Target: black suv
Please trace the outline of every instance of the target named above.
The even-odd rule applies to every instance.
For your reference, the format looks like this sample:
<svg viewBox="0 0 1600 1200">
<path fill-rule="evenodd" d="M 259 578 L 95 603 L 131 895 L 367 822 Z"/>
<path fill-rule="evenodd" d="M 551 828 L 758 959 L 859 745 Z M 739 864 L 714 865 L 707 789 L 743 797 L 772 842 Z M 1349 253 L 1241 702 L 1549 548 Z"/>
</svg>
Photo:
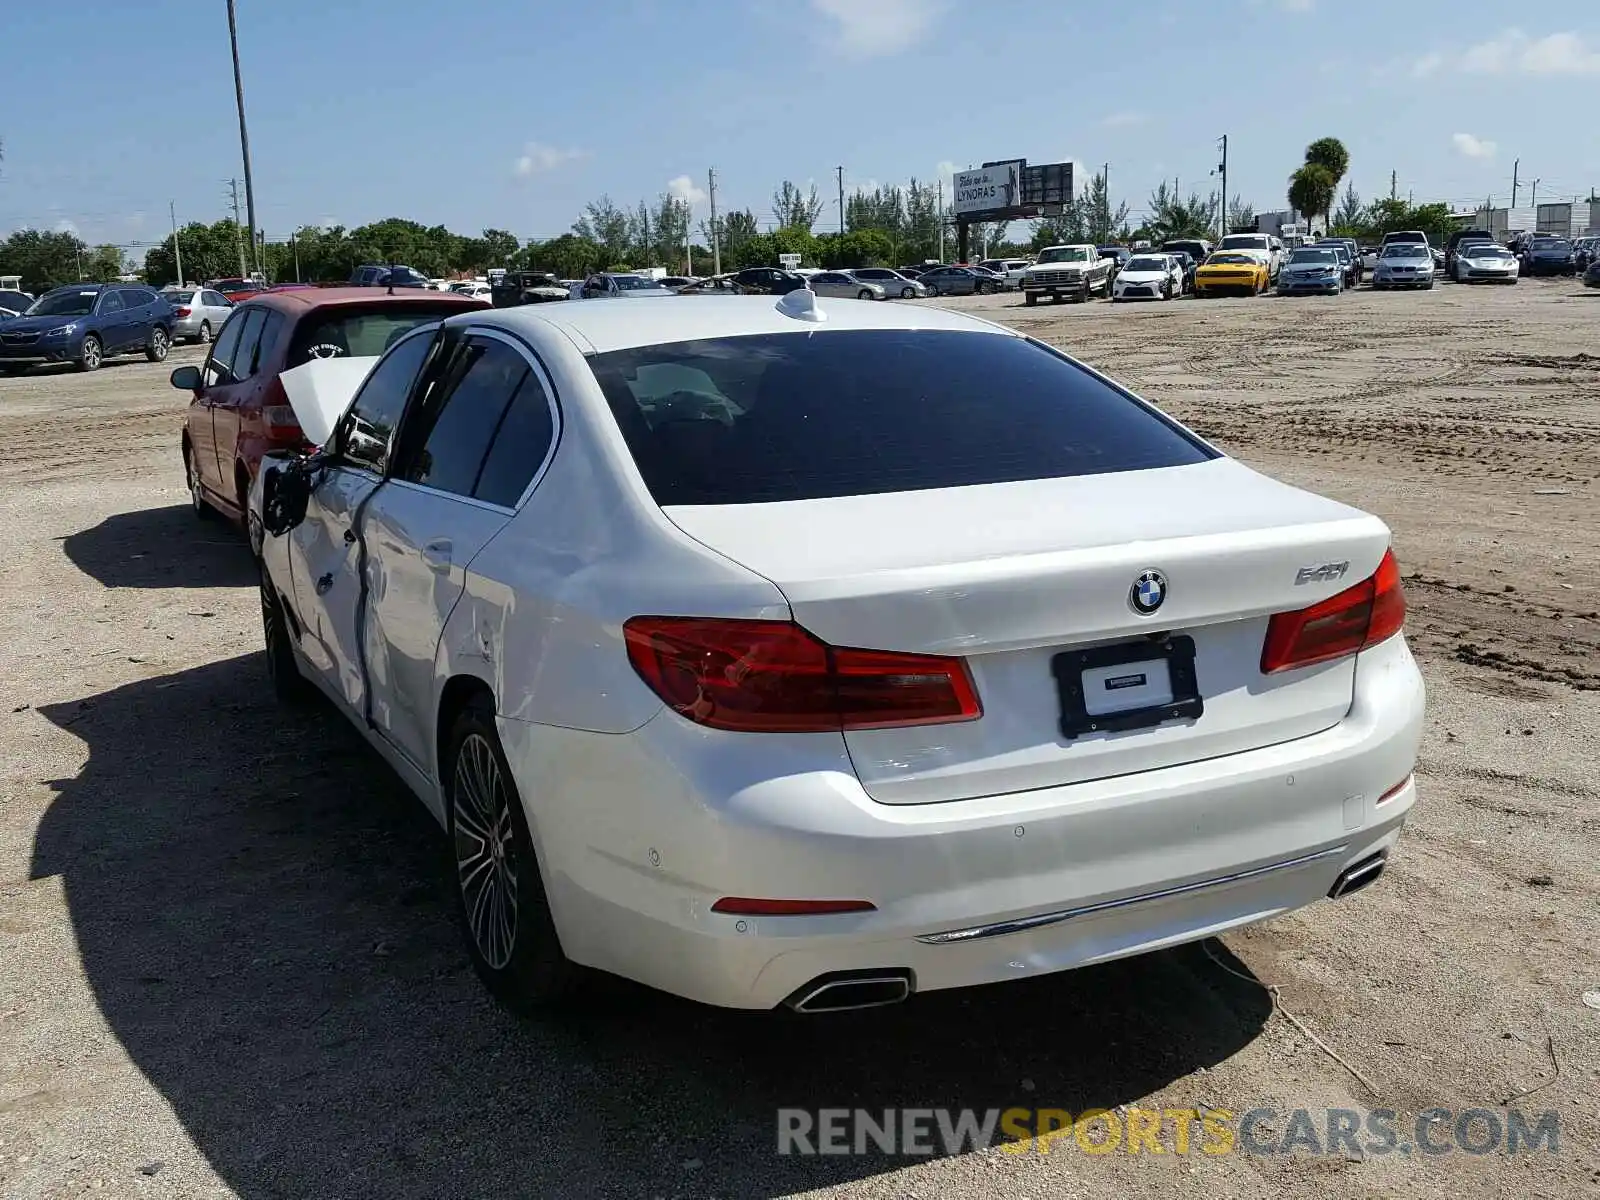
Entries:
<svg viewBox="0 0 1600 1200">
<path fill-rule="evenodd" d="M 407 266 L 380 264 L 362 264 L 354 270 L 348 282 L 350 286 L 430 288 L 431 283 L 429 279 Z"/>
<path fill-rule="evenodd" d="M 733 278 L 740 291 L 749 294 L 759 294 L 782 295 L 807 286 L 805 278 L 795 273 L 768 267 L 750 267 L 737 272 Z"/>
<path fill-rule="evenodd" d="M 492 305 L 497 308 L 511 307 L 529 304 L 568 300 L 569 288 L 561 283 L 552 273 L 533 271 L 508 271 L 502 276 L 495 277 L 491 285 Z"/>
</svg>

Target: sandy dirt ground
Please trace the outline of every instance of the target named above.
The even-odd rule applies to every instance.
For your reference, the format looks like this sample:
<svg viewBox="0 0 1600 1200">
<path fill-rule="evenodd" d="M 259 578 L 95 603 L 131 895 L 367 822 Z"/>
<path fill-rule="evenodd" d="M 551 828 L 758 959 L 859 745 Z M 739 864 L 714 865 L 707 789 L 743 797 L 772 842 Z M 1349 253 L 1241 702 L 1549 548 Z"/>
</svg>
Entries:
<svg viewBox="0 0 1600 1200">
<path fill-rule="evenodd" d="M 493 1007 L 472 976 L 452 924 L 440 841 L 426 818 L 333 715 L 283 716 L 266 695 L 251 561 L 237 534 L 189 514 L 176 448 L 185 399 L 144 361 L 0 381 L 0 1196 L 476 1197 L 486 1195 L 663 1197 L 1439 1196 L 1567 1197 L 1600 1193 L 1600 1014 L 1582 998 L 1600 989 L 1600 513 L 1600 297 L 1552 280 L 1494 291 L 1443 285 L 1431 293 L 1025 308 L 1012 296 L 950 301 L 1041 336 L 1128 383 L 1255 467 L 1380 513 L 1392 525 L 1412 608 L 1408 627 L 1431 688 L 1417 809 L 1390 871 L 1368 891 L 1202 946 L 1017 985 L 923 996 L 902 1008 L 810 1019 L 706 1010 L 618 983 L 601 989 L 582 1013 L 521 1024 Z M 1428 1108 L 1485 1109 L 1508 1121 L 1506 1101 L 1534 1088 L 1513 1107 L 1559 1117 L 1557 1152 L 1087 1155 L 1074 1145 L 910 1159 L 776 1156 L 776 1109 L 838 1107 L 1279 1109 L 1257 1133 L 1283 1138 L 1292 1108 L 1395 1109 L 1402 1143 Z M 1262 984 L 1373 1090 L 1275 1010 Z"/>
</svg>

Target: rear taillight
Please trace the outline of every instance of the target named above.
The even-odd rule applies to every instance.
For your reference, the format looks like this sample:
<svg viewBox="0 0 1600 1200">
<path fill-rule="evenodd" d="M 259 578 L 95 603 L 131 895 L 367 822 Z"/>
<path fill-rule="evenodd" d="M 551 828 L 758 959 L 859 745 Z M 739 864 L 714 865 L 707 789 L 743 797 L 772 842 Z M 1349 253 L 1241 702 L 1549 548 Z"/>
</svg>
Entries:
<svg viewBox="0 0 1600 1200">
<path fill-rule="evenodd" d="M 265 405 L 260 410 L 262 421 L 271 436 L 282 438 L 292 437 L 298 439 L 301 435 L 298 419 L 292 407 L 287 405 Z"/>
<path fill-rule="evenodd" d="M 634 617 L 623 625 L 629 660 L 642 679 L 668 705 L 690 721 L 718 729 L 753 732 L 836 731 L 965 721 L 979 718 L 983 711 L 964 661 L 960 658 L 831 647 L 792 622 L 688 617 Z"/>
<path fill-rule="evenodd" d="M 191 309 L 187 307 L 179 307 L 174 310 L 176 316 L 183 318 L 188 317 L 191 313 Z"/>
<path fill-rule="evenodd" d="M 1386 551 L 1375 574 L 1364 581 L 1308 608 L 1271 616 L 1260 661 L 1263 673 L 1271 673 L 1341 658 L 1387 639 L 1400 631 L 1405 617 L 1405 602 L 1398 566 L 1391 549 Z"/>
</svg>

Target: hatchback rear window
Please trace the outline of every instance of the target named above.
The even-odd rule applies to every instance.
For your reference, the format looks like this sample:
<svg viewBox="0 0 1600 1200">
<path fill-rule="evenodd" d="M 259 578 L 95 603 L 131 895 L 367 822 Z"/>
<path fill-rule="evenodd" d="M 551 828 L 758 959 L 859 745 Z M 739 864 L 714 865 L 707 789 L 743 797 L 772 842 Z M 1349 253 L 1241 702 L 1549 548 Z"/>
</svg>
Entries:
<svg viewBox="0 0 1600 1200">
<path fill-rule="evenodd" d="M 378 356 L 410 330 L 421 324 L 461 313 L 465 309 L 459 304 L 408 303 L 398 306 L 319 309 L 299 321 L 284 369 L 291 369 L 317 358 Z"/>
<path fill-rule="evenodd" d="M 662 506 L 758 503 L 966 486 L 1168 467 L 1202 462 L 1216 455 L 1154 410 L 1043 345 L 1015 337 L 977 332 L 862 330 L 760 335 L 640 347 L 593 356 L 589 361 L 653 499 Z"/>
</svg>

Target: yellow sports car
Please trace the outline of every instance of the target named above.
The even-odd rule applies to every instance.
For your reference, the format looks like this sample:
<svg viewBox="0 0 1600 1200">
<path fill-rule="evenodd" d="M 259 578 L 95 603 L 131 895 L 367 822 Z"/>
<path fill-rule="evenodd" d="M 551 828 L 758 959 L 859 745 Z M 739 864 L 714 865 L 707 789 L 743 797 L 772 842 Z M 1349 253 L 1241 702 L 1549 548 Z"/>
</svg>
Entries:
<svg viewBox="0 0 1600 1200">
<path fill-rule="evenodd" d="M 1219 251 L 1210 254 L 1196 272 L 1194 288 L 1197 298 L 1232 293 L 1255 295 L 1268 291 L 1270 283 L 1268 266 L 1257 258 L 1242 252 Z"/>
</svg>

